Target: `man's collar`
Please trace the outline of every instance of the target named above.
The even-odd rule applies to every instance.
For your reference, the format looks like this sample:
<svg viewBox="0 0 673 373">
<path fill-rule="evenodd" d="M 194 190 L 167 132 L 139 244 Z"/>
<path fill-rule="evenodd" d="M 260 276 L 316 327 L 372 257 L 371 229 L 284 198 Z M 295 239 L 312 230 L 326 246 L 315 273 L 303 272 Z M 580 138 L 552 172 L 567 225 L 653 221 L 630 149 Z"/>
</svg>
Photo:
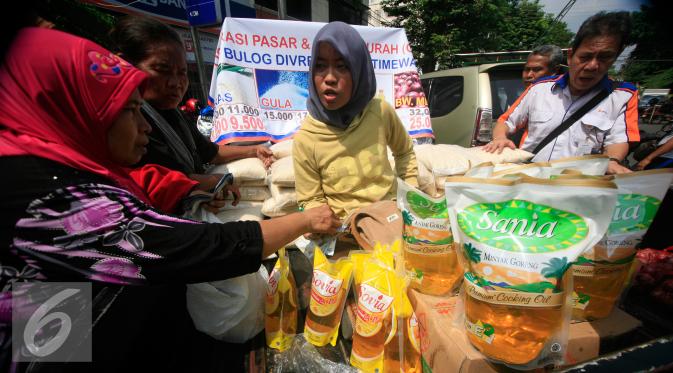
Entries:
<svg viewBox="0 0 673 373">
<path fill-rule="evenodd" d="M 569 76 L 569 72 L 565 72 L 552 86 L 552 91 L 555 87 L 559 87 L 561 89 L 565 89 L 568 85 Z M 606 90 L 610 93 L 613 91 L 613 87 L 612 82 L 608 77 L 607 73 L 596 86 L 601 87 Z M 593 88 L 590 90 L 589 91 L 593 91 Z"/>
</svg>

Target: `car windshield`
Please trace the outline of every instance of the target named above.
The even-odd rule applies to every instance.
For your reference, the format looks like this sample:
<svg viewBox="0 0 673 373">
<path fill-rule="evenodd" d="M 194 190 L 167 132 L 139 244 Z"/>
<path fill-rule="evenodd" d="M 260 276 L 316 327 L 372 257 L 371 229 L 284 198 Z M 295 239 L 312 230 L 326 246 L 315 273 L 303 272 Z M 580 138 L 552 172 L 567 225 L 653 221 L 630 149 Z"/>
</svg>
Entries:
<svg viewBox="0 0 673 373">
<path fill-rule="evenodd" d="M 492 100 L 492 107 L 494 120 L 505 112 L 523 92 L 525 88 L 521 76 L 521 71 L 508 69 L 498 70 L 491 69 L 489 72 Z"/>
<path fill-rule="evenodd" d="M 654 99 L 657 99 L 657 104 L 662 102 L 664 97 L 666 96 L 654 95 L 645 95 L 641 97 L 640 102 L 641 106 L 646 106 L 650 105 L 650 101 Z M 652 102 L 653 105 L 656 102 Z"/>
</svg>

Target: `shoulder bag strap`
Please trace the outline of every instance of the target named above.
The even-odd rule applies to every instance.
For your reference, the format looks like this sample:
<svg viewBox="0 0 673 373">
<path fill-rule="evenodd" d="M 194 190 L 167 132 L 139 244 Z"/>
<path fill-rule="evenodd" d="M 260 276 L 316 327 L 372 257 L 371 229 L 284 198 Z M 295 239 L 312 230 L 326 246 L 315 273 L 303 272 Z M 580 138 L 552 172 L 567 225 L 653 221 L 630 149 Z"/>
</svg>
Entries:
<svg viewBox="0 0 673 373">
<path fill-rule="evenodd" d="M 607 97 L 611 93 L 607 90 L 602 88 L 602 90 L 564 121 L 550 133 L 538 144 L 532 152 L 533 154 L 537 154 L 547 145 L 558 136 L 569 128 L 573 124 Z M 613 90 L 616 85 L 616 82 L 612 82 Z"/>
</svg>

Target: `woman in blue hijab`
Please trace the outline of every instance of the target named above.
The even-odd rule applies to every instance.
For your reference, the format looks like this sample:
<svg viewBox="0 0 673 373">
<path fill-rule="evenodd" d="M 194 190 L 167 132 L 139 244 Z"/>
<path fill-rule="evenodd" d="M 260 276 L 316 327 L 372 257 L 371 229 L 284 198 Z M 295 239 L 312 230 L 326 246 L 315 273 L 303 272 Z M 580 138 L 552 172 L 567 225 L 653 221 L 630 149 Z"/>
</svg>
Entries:
<svg viewBox="0 0 673 373">
<path fill-rule="evenodd" d="M 351 211 L 378 201 L 395 199 L 396 191 L 396 176 L 417 187 L 417 167 L 411 139 L 392 106 L 383 100 L 374 97 L 376 90 L 376 79 L 370 56 L 364 41 L 355 28 L 342 22 L 333 22 L 324 26 L 317 34 L 313 42 L 310 72 L 309 96 L 307 103 L 309 113 L 294 138 L 293 153 L 297 195 L 300 206 L 305 209 L 327 203 L 340 218 L 345 218 Z M 396 173 L 392 169 L 387 154 L 387 147 L 391 148 L 395 161 Z"/>
</svg>

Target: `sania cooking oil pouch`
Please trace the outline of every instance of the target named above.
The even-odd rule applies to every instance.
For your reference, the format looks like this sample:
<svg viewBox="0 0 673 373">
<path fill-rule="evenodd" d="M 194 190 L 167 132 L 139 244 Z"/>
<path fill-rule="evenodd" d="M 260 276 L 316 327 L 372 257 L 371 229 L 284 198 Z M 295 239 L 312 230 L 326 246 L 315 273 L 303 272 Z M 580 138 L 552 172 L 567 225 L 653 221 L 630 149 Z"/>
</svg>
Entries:
<svg viewBox="0 0 673 373">
<path fill-rule="evenodd" d="M 434 198 L 398 179 L 397 200 L 398 207 L 402 212 L 404 224 L 403 239 L 403 255 L 406 269 L 411 279 L 410 287 L 416 289 L 425 294 L 436 295 L 441 295 L 449 293 L 454 290 L 462 275 L 462 271 L 459 266 L 451 232 L 448 226 L 448 217 L 446 201 L 443 197 Z"/>
<path fill-rule="evenodd" d="M 447 179 L 445 190 L 453 234 L 464 271 L 464 285 L 465 327 L 469 341 L 490 359 L 522 370 L 562 363 L 566 348 L 568 324 L 572 305 L 570 266 L 581 253 L 598 242 L 607 229 L 616 200 L 616 187 L 612 182 L 603 180 L 545 180 L 523 176 L 516 180 L 455 177 Z"/>
<path fill-rule="evenodd" d="M 621 293 L 636 253 L 636 248 L 649 228 L 670 185 L 673 178 L 673 169 L 659 169 L 615 175 L 614 182 L 618 188 L 618 198 L 608 230 L 603 238 L 596 246 L 588 248 L 578 259 L 573 268 L 574 298 L 573 318 L 579 320 L 590 320 L 604 318 L 610 315 Z"/>
</svg>

